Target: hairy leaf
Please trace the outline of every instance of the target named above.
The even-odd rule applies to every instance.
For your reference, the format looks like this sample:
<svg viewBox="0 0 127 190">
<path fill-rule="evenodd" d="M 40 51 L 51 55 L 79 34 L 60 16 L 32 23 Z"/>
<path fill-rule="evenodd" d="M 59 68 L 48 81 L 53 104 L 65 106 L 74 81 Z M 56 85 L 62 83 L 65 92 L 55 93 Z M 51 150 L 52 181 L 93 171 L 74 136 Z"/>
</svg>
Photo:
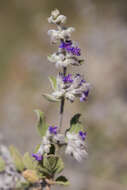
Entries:
<svg viewBox="0 0 127 190">
<path fill-rule="evenodd" d="M 43 174 L 44 175 L 46 176 L 49 175 L 47 176 L 51 175 L 51 172 L 47 169 L 43 167 L 38 168 L 40 169 L 40 170 Z"/>
<path fill-rule="evenodd" d="M 39 149 L 41 144 L 38 144 L 35 148 L 34 153 L 37 153 Z"/>
<path fill-rule="evenodd" d="M 47 93 L 43 94 L 43 97 L 47 99 L 48 101 L 53 102 L 59 102 L 60 100 L 61 99 L 57 99 L 53 96 L 49 94 L 45 94 Z"/>
<path fill-rule="evenodd" d="M 16 185 L 16 189 L 23 190 L 24 188 L 28 188 L 30 185 L 30 183 L 28 181 L 24 182 L 22 182 L 18 181 Z"/>
<path fill-rule="evenodd" d="M 51 171 L 50 163 L 49 162 L 49 158 L 46 156 L 44 156 L 43 159 L 43 164 L 44 168 L 49 169 L 47 170 Z"/>
<path fill-rule="evenodd" d="M 64 164 L 61 158 L 58 158 L 57 163 L 55 167 L 55 173 L 57 174 L 62 172 L 64 168 Z"/>
<path fill-rule="evenodd" d="M 54 90 L 58 89 L 57 88 L 57 82 L 55 77 L 54 76 L 50 76 L 52 77 L 49 77 L 50 82 L 53 89 Z"/>
<path fill-rule="evenodd" d="M 39 110 L 35 110 L 35 112 L 37 115 L 37 127 L 38 131 L 41 136 L 41 137 L 45 136 L 46 132 L 48 128 L 48 126 L 45 120 L 45 118 L 44 113 Z"/>
<path fill-rule="evenodd" d="M 50 156 L 44 156 L 43 161 L 43 168 L 47 170 L 50 175 L 54 174 L 58 174 L 59 173 L 63 170 L 64 166 L 62 159 L 57 156 L 53 155 L 48 155 Z"/>
<path fill-rule="evenodd" d="M 80 131 L 84 131 L 84 128 L 82 124 L 79 120 L 79 119 L 81 115 L 82 114 L 76 113 L 78 114 L 75 114 L 72 118 L 70 122 L 70 128 L 66 130 L 69 131 L 71 133 L 76 133 L 76 134 Z"/>
<path fill-rule="evenodd" d="M 5 169 L 5 162 L 1 156 L 0 158 L 0 172 L 3 172 Z"/>
<path fill-rule="evenodd" d="M 23 161 L 25 168 L 29 169 L 30 170 L 36 170 L 37 168 L 37 162 L 34 160 L 33 159 L 29 154 L 28 152 L 24 154 Z"/>
<path fill-rule="evenodd" d="M 55 180 L 56 184 L 65 185 L 65 186 L 70 184 L 69 183 L 69 182 L 65 176 L 60 176 Z"/>
<path fill-rule="evenodd" d="M 24 169 L 24 165 L 22 157 L 18 150 L 13 146 L 10 146 L 9 151 L 10 149 L 10 153 L 12 157 L 12 158 L 17 170 L 20 172 L 22 172 Z"/>
</svg>

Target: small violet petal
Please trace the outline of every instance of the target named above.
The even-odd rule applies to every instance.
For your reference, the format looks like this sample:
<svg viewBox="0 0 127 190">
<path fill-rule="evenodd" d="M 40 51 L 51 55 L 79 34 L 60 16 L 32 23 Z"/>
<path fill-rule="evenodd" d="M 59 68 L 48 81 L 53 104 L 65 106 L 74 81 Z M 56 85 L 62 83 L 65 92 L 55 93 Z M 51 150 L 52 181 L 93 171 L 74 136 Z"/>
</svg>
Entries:
<svg viewBox="0 0 127 190">
<path fill-rule="evenodd" d="M 70 77 L 73 75 L 69 74 L 68 75 L 63 77 L 63 82 L 66 83 L 72 83 L 73 81 L 74 80 Z"/>
<path fill-rule="evenodd" d="M 77 47 L 73 46 L 72 47 L 72 43 L 73 42 L 69 41 L 64 42 L 62 41 L 59 47 L 59 48 L 66 49 L 68 52 L 74 54 L 72 55 L 80 56 L 81 54 L 81 49 L 80 48 L 76 46 Z"/>
<path fill-rule="evenodd" d="M 50 134 L 55 134 L 56 136 L 57 132 L 58 127 L 56 126 L 49 126 L 49 130 Z"/>
<path fill-rule="evenodd" d="M 43 159 L 43 156 L 37 153 L 33 153 L 32 156 L 33 158 L 34 156 L 35 160 L 40 161 Z"/>
<path fill-rule="evenodd" d="M 79 130 L 79 136 L 82 138 L 83 142 L 86 138 L 86 134 L 88 133 L 80 131 Z"/>
</svg>

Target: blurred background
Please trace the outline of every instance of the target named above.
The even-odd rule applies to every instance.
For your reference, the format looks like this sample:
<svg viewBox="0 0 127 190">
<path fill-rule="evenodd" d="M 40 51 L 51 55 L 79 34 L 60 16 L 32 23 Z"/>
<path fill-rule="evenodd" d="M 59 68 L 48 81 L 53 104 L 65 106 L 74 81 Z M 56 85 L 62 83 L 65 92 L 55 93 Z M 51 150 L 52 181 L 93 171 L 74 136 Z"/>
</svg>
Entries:
<svg viewBox="0 0 127 190">
<path fill-rule="evenodd" d="M 58 104 L 49 103 L 41 97 L 43 92 L 50 92 L 50 85 L 48 79 L 48 75 L 56 75 L 58 72 L 52 63 L 47 62 L 47 56 L 56 50 L 58 46 L 51 46 L 50 40 L 46 32 L 53 27 L 48 23 L 47 19 L 52 9 L 57 8 L 68 17 L 67 26 L 72 26 L 76 28 L 76 32 L 72 34 L 72 39 L 79 42 L 82 52 L 85 57 L 85 64 L 80 67 L 71 67 L 68 71 L 73 72 L 79 70 L 92 85 L 92 90 L 87 103 L 80 103 L 77 101 L 73 104 L 66 102 L 64 118 L 65 119 L 64 128 L 68 127 L 70 117 L 77 112 L 81 112 L 84 125 L 88 131 L 87 144 L 88 142 L 89 154 L 88 159 L 79 164 L 75 161 L 65 156 L 66 167 L 64 172 L 69 178 L 71 185 L 68 189 L 79 190 L 127 190 L 127 65 L 126 61 L 127 55 L 127 1 L 125 0 L 38 0 L 0 0 L 0 144 L 8 145 L 12 144 L 21 150 L 22 154 L 26 151 L 32 152 L 36 144 L 40 142 L 35 126 L 36 122 L 36 116 L 33 111 L 35 109 L 40 109 L 45 112 L 49 124 L 58 125 Z"/>
</svg>

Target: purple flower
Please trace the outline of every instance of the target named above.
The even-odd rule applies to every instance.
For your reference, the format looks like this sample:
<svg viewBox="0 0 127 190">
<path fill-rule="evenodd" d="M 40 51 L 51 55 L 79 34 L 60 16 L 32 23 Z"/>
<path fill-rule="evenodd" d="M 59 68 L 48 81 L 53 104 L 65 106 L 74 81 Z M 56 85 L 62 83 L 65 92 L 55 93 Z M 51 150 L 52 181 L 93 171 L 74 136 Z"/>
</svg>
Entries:
<svg viewBox="0 0 127 190">
<path fill-rule="evenodd" d="M 62 41 L 59 47 L 60 48 L 67 48 L 67 47 L 72 45 L 72 42 L 70 41 L 65 41 L 67 42 Z"/>
<path fill-rule="evenodd" d="M 81 131 L 79 131 L 79 135 L 82 139 L 84 141 L 86 137 L 86 134 L 88 133 Z"/>
<path fill-rule="evenodd" d="M 56 126 L 49 126 L 49 130 L 50 134 L 52 134 L 56 135 L 57 133 L 57 131 L 58 127 Z"/>
<path fill-rule="evenodd" d="M 72 83 L 73 81 L 74 80 L 70 77 L 73 75 L 69 74 L 68 75 L 63 77 L 63 82 L 66 83 Z"/>
<path fill-rule="evenodd" d="M 33 158 L 34 156 L 35 160 L 40 161 L 44 158 L 43 157 L 41 154 L 37 153 L 33 153 L 32 156 Z"/>
<path fill-rule="evenodd" d="M 83 82 L 84 84 L 86 82 L 83 78 L 80 83 L 81 86 Z"/>
<path fill-rule="evenodd" d="M 85 101 L 89 94 L 89 90 L 83 92 L 81 98 L 80 96 L 80 100 L 81 102 Z"/>
<path fill-rule="evenodd" d="M 81 49 L 80 48 L 76 46 L 76 47 L 72 45 L 72 42 L 70 41 L 65 41 L 67 42 L 62 41 L 59 47 L 59 48 L 66 49 L 68 52 L 73 54 L 74 55 L 80 56 L 81 54 Z"/>
<path fill-rule="evenodd" d="M 72 46 L 68 46 L 67 48 L 66 46 L 66 50 L 74 55 L 80 56 L 81 54 L 81 49 L 76 46 L 77 47 Z"/>
</svg>

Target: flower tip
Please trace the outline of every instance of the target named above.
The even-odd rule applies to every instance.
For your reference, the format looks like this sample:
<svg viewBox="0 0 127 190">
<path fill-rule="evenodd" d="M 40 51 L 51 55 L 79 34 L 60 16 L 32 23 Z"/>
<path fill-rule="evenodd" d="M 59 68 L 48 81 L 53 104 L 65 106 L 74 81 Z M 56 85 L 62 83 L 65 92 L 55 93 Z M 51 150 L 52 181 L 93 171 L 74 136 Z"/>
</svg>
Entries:
<svg viewBox="0 0 127 190">
<path fill-rule="evenodd" d="M 44 158 L 43 157 L 42 155 L 37 153 L 33 153 L 32 156 L 33 158 L 34 156 L 35 160 L 40 161 Z"/>
<path fill-rule="evenodd" d="M 56 126 L 49 126 L 49 130 L 50 134 L 52 134 L 56 135 L 58 130 L 58 127 Z"/>
<path fill-rule="evenodd" d="M 51 16 L 53 16 L 55 18 L 59 16 L 60 12 L 57 8 L 55 9 L 51 12 Z"/>
</svg>

